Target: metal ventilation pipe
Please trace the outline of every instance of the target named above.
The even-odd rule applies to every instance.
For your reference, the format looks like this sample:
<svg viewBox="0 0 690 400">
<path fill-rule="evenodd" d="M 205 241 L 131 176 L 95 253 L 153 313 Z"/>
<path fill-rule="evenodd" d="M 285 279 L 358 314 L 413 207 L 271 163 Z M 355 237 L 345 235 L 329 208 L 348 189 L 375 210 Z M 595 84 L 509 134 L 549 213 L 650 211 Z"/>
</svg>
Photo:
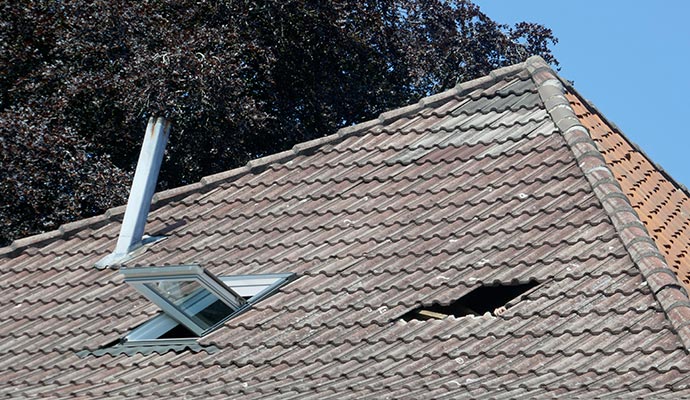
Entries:
<svg viewBox="0 0 690 400">
<path fill-rule="evenodd" d="M 156 118 L 150 117 L 137 165 L 117 244 L 113 253 L 100 261 L 97 265 L 107 265 L 123 259 L 131 252 L 142 246 L 142 240 L 145 226 L 155 188 L 170 130 L 170 123 L 163 117 Z"/>
</svg>

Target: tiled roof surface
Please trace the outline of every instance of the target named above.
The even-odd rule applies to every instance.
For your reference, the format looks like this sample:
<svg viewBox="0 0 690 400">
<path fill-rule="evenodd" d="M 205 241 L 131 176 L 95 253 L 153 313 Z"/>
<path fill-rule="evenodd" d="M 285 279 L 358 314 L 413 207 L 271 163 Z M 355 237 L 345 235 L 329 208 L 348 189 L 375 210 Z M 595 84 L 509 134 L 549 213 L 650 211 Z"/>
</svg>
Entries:
<svg viewBox="0 0 690 400">
<path fill-rule="evenodd" d="M 611 170 L 636 211 L 655 241 L 657 246 L 664 256 L 667 263 L 678 276 L 686 289 L 690 290 L 690 197 L 686 189 L 682 188 L 655 165 L 614 127 L 610 126 L 601 116 L 583 102 L 576 93 L 568 93 L 567 97 L 581 121 L 588 129 Z"/>
<path fill-rule="evenodd" d="M 17 243 L 3 251 L 0 285 L 0 395 L 7 397 L 136 397 L 349 398 L 570 397 L 690 396 L 690 361 L 687 354 L 687 297 L 657 252 L 617 185 L 605 179 L 611 173 L 591 150 L 595 144 L 577 124 L 553 72 L 539 59 L 504 69 L 374 120 L 187 187 L 158 195 L 146 231 L 169 236 L 127 262 L 127 266 L 198 263 L 219 275 L 294 271 L 299 277 L 274 295 L 203 339 L 190 350 L 158 348 L 83 356 L 112 342 L 157 313 L 157 309 L 123 282 L 117 267 L 96 270 L 93 264 L 114 249 L 122 209 Z M 450 304 L 481 284 L 526 282 L 532 279 L 542 283 L 499 316 L 486 315 L 407 322 L 400 317 L 421 306 Z"/>
</svg>

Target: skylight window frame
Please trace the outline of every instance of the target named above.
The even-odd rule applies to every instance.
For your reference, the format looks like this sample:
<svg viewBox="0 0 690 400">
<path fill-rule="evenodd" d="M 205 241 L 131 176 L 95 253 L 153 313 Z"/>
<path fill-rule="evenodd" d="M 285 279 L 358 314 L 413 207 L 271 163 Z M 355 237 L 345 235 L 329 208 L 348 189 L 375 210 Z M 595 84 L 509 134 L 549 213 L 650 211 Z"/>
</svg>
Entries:
<svg viewBox="0 0 690 400">
<path fill-rule="evenodd" d="M 197 265 L 179 265 L 177 266 L 155 267 L 124 268 L 120 271 L 125 277 L 125 281 L 156 305 L 169 316 L 176 320 L 198 336 L 202 336 L 249 305 L 247 301 L 234 291 L 223 283 L 221 279 Z M 170 299 L 159 292 L 149 287 L 148 284 L 154 284 L 162 281 L 181 282 L 194 281 L 216 298 L 224 303 L 233 311 L 229 314 L 209 327 L 204 327 L 195 321 L 179 306 L 172 303 Z"/>
<path fill-rule="evenodd" d="M 171 317 L 165 310 L 156 316 L 133 329 L 120 340 L 120 345 L 128 347 L 193 344 L 202 336 L 212 331 L 230 319 L 250 309 L 255 304 L 276 292 L 283 286 L 297 277 L 294 273 L 274 273 L 270 274 L 235 275 L 229 276 L 212 276 L 224 285 L 246 299 L 246 305 L 230 315 L 211 328 L 196 336 L 175 338 L 159 338 L 178 325 L 186 326 Z M 131 277 L 125 279 L 129 284 L 133 278 L 136 283 L 143 282 L 148 273 L 142 270 L 151 268 L 160 271 L 164 267 L 143 267 L 120 270 Z M 137 273 L 131 272 L 137 269 Z M 199 270 L 203 268 L 196 266 Z"/>
<path fill-rule="evenodd" d="M 129 332 L 125 337 L 120 340 L 120 344 L 127 346 L 137 346 L 175 344 L 191 344 L 196 343 L 198 337 L 168 338 L 159 338 L 181 324 L 164 312 L 161 313 Z"/>
</svg>

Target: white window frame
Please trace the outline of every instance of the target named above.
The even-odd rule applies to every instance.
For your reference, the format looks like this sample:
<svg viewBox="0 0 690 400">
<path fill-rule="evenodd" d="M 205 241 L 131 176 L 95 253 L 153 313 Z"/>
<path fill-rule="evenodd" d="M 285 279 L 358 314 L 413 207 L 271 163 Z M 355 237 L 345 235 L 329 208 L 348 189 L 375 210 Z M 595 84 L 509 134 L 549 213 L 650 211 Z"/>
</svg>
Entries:
<svg viewBox="0 0 690 400">
<path fill-rule="evenodd" d="M 245 275 L 217 277 L 198 265 L 181 265 L 183 266 L 123 268 L 121 271 L 125 277 L 125 281 L 160 308 L 164 312 L 136 328 L 124 337 L 123 342 L 130 345 L 151 344 L 196 340 L 197 336 L 186 339 L 157 339 L 179 324 L 183 325 L 196 335 L 200 337 L 215 329 L 229 319 L 245 311 L 254 304 L 273 293 L 296 276 L 292 273 Z M 163 280 L 195 280 L 205 289 L 222 301 L 230 306 L 234 311 L 210 328 L 206 329 L 196 323 L 158 292 L 147 287 L 147 283 L 159 282 Z"/>
</svg>

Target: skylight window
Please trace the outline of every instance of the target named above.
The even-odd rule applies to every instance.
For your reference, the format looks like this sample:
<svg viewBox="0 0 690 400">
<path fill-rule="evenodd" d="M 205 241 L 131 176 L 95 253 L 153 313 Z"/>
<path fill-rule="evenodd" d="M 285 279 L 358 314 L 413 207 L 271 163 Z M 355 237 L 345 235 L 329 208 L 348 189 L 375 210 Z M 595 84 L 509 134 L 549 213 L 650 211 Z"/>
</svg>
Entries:
<svg viewBox="0 0 690 400">
<path fill-rule="evenodd" d="M 295 274 L 273 274 L 218 277 L 197 265 L 185 265 L 181 266 L 130 268 L 121 270 L 126 282 L 159 307 L 163 313 L 130 332 L 122 341 L 139 343 L 169 339 L 187 339 L 202 336 L 214 329 L 230 318 L 244 311 L 257 302 L 276 291 L 279 287 L 291 280 Z"/>
</svg>

